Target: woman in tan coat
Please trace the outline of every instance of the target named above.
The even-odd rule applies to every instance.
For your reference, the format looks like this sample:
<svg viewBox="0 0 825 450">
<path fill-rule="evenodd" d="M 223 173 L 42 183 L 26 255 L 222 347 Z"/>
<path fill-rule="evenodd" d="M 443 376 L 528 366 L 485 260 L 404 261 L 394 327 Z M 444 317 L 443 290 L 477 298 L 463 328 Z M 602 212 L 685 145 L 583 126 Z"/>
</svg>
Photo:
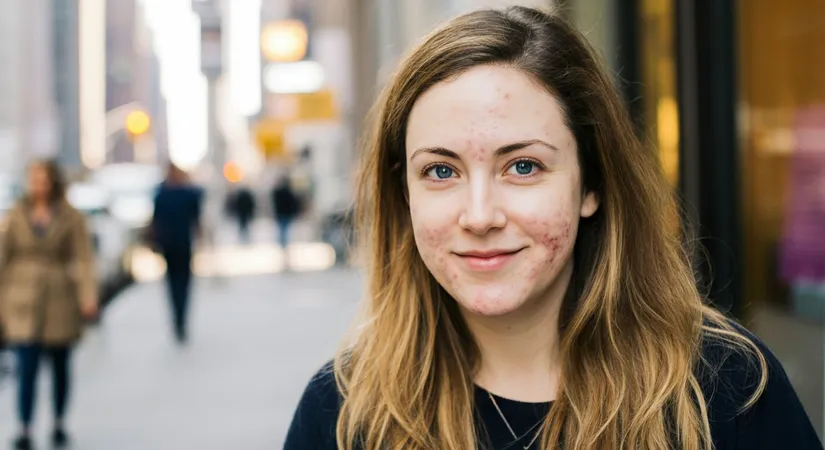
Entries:
<svg viewBox="0 0 825 450">
<path fill-rule="evenodd" d="M 2 242 L 0 269 L 0 317 L 9 343 L 17 356 L 19 372 L 18 412 L 22 427 L 21 432 L 15 442 L 15 449 L 24 450 L 32 448 L 32 441 L 29 432 L 34 410 L 38 366 L 42 355 L 50 359 L 53 375 L 54 432 L 51 439 L 56 447 L 64 447 L 68 440 L 62 423 L 69 392 L 69 359 L 72 347 L 81 335 L 84 320 L 97 315 L 97 299 L 93 252 L 83 216 L 67 203 L 64 193 L 64 182 L 56 163 L 42 161 L 33 164 L 29 167 L 27 193 L 9 213 Z"/>
</svg>

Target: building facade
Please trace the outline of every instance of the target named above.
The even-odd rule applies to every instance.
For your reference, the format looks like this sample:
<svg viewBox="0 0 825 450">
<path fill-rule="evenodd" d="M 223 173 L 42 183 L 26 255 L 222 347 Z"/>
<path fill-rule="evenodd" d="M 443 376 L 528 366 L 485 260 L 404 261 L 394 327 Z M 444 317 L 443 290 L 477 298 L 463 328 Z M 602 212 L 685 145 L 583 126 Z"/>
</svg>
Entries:
<svg viewBox="0 0 825 450">
<path fill-rule="evenodd" d="M 52 62 L 52 72 L 54 76 L 54 89 L 60 124 L 58 159 L 65 167 L 72 169 L 81 167 L 80 148 L 79 59 L 79 0 L 51 0 L 52 22 L 50 27 L 53 31 L 51 45 Z"/>
<path fill-rule="evenodd" d="M 60 118 L 56 105 L 52 47 L 52 21 L 51 0 L 13 0 L 0 3 L 0 66 L 5 67 L 0 73 L 0 122 L 0 172 L 10 177 L 19 175 L 26 162 L 32 158 L 52 157 L 57 153 L 60 142 Z"/>
</svg>

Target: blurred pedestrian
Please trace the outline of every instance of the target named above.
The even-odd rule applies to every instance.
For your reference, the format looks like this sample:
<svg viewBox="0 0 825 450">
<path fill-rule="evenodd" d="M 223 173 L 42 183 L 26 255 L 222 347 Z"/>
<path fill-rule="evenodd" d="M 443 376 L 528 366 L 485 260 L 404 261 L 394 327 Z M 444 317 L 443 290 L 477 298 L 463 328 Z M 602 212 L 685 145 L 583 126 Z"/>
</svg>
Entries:
<svg viewBox="0 0 825 450">
<path fill-rule="evenodd" d="M 193 249 L 200 225 L 201 206 L 203 197 L 201 189 L 192 184 L 187 174 L 175 165 L 170 164 L 166 178 L 159 188 L 155 198 L 154 212 L 151 224 L 153 238 L 166 263 L 166 278 L 171 307 L 174 334 L 179 343 L 184 343 L 187 338 L 187 330 L 191 285 L 193 273 L 192 268 Z"/>
<path fill-rule="evenodd" d="M 39 161 L 31 164 L 27 174 L 27 192 L 9 214 L 2 244 L 0 270 L 0 315 L 6 337 L 16 356 L 18 371 L 18 415 L 22 428 L 14 444 L 15 450 L 33 449 L 31 429 L 35 406 L 39 363 L 43 356 L 50 360 L 52 373 L 52 389 L 53 423 L 52 442 L 55 447 L 63 447 L 69 443 L 64 421 L 70 389 L 70 359 L 72 348 L 81 336 L 84 319 L 91 320 L 98 314 L 98 304 L 94 254 L 84 216 L 66 202 L 64 180 L 58 165 L 51 161 Z"/>
<path fill-rule="evenodd" d="M 254 196 L 249 187 L 241 186 L 232 194 L 229 200 L 230 212 L 237 221 L 240 239 L 244 243 L 250 242 L 250 224 L 255 215 L 256 205 Z"/>
<path fill-rule="evenodd" d="M 297 194 L 292 187 L 289 176 L 282 176 L 276 184 L 272 192 L 272 201 L 274 214 L 278 229 L 278 239 L 281 247 L 286 255 L 289 241 L 291 225 L 300 213 L 301 209 L 301 201 Z"/>
<path fill-rule="evenodd" d="M 365 239 L 366 289 L 361 317 L 335 359 L 312 377 L 299 403 L 285 441 L 284 450 L 473 449 L 666 450 L 822 449 L 815 431 L 778 360 L 757 338 L 713 308 L 698 290 L 690 255 L 674 222 L 680 208 L 654 152 L 638 138 L 621 95 L 585 37 L 559 15 L 521 6 L 472 12 L 459 16 L 426 37 L 395 72 L 375 110 L 380 112 L 364 155 L 358 199 L 359 238 Z"/>
</svg>

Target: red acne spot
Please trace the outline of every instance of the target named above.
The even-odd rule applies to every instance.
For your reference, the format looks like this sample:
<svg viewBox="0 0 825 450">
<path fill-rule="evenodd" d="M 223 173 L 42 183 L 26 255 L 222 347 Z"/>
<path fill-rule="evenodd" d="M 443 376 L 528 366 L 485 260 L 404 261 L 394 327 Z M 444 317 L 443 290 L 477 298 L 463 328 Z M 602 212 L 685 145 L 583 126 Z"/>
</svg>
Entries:
<svg viewBox="0 0 825 450">
<path fill-rule="evenodd" d="M 541 243 L 548 250 L 547 263 L 552 262 L 555 260 L 562 245 L 562 242 L 566 241 L 568 236 L 566 231 L 560 236 L 547 234 L 542 238 Z"/>
<path fill-rule="evenodd" d="M 424 239 L 427 244 L 432 245 L 433 245 L 439 242 L 440 235 L 437 230 L 431 229 L 428 229 L 424 230 Z"/>
</svg>

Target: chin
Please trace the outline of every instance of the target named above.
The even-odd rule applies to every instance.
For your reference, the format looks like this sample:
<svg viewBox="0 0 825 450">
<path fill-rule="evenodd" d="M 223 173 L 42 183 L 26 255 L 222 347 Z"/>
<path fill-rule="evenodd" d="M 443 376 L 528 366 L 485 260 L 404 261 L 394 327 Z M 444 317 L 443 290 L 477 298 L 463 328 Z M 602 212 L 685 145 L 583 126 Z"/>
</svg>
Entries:
<svg viewBox="0 0 825 450">
<path fill-rule="evenodd" d="M 459 293 L 453 296 L 461 308 L 466 310 L 471 313 L 479 316 L 492 317 L 505 316 L 519 309 L 527 300 L 516 295 L 513 289 L 495 286 L 490 286 Z"/>
</svg>

